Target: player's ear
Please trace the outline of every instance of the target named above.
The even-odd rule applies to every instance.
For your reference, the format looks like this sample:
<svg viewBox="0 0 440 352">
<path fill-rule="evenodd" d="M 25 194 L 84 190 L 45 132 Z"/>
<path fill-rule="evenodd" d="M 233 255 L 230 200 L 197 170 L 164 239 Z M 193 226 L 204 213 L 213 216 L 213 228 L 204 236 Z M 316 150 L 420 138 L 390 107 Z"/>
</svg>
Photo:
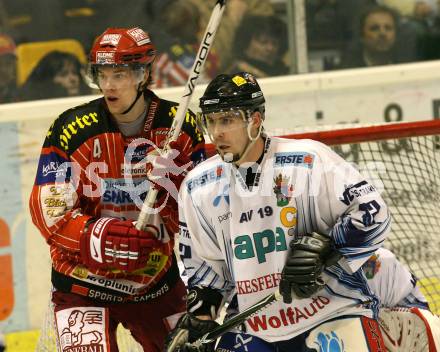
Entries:
<svg viewBox="0 0 440 352">
<path fill-rule="evenodd" d="M 259 128 L 263 121 L 262 120 L 262 116 L 260 112 L 258 111 L 256 111 L 251 114 L 251 119 L 250 123 L 254 126 L 258 128 Z"/>
</svg>

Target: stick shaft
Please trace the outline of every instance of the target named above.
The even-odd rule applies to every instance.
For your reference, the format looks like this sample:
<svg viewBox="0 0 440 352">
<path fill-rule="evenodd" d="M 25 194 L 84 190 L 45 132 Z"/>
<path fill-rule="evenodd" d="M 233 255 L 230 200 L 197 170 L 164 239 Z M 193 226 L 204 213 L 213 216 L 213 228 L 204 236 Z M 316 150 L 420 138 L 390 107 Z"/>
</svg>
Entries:
<svg viewBox="0 0 440 352">
<path fill-rule="evenodd" d="M 226 0 L 217 0 L 217 2 L 212 13 L 193 65 L 191 71 L 190 75 L 186 84 L 184 93 L 180 101 L 174 118 L 171 126 L 168 132 L 165 144 L 164 145 L 164 150 L 167 151 L 171 141 L 177 140 L 181 130 L 182 125 L 184 121 L 187 109 L 194 91 L 197 81 L 205 63 L 223 14 L 225 7 Z M 155 187 L 151 187 L 144 202 L 136 224 L 136 229 L 143 229 L 145 225 L 151 222 L 151 217 L 153 214 L 152 210 L 156 199 L 158 191 Z"/>
<path fill-rule="evenodd" d="M 281 298 L 280 292 L 279 294 L 278 290 L 265 297 L 253 305 L 249 307 L 217 327 L 212 330 L 196 342 L 201 344 L 213 341 L 220 337 L 227 332 L 243 323 L 248 319 L 259 311 Z"/>
</svg>

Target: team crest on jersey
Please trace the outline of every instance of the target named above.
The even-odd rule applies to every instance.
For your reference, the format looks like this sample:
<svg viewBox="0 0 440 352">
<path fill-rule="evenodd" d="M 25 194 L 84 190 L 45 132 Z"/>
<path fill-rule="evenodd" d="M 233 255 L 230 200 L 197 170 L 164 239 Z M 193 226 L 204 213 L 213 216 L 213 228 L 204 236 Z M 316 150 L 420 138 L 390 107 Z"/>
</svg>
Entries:
<svg viewBox="0 0 440 352">
<path fill-rule="evenodd" d="M 283 207 L 287 205 L 289 202 L 292 196 L 294 188 L 292 184 L 289 183 L 289 178 L 284 176 L 280 173 L 274 180 L 275 186 L 274 184 L 273 190 L 277 198 L 277 206 Z"/>
<path fill-rule="evenodd" d="M 367 278 L 368 279 L 372 279 L 380 269 L 381 263 L 377 254 L 373 254 L 363 266 L 364 271 Z"/>
</svg>

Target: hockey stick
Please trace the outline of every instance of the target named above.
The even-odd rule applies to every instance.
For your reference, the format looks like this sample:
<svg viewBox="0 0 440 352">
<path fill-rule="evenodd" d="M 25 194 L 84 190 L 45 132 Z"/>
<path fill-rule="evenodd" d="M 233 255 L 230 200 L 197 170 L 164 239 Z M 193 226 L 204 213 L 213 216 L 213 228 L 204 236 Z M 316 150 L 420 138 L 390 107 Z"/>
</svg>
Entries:
<svg viewBox="0 0 440 352">
<path fill-rule="evenodd" d="M 204 344 L 213 342 L 227 332 L 243 323 L 248 319 L 257 313 L 264 308 L 278 300 L 283 296 L 276 290 L 253 305 L 249 307 L 225 322 L 204 335 L 199 339 L 192 343 L 193 346 L 198 347 Z"/>
<path fill-rule="evenodd" d="M 190 75 L 186 84 L 184 93 L 179 103 L 176 114 L 167 135 L 163 149 L 165 152 L 165 157 L 169 157 L 169 143 L 176 140 L 179 136 L 189 103 L 194 91 L 196 83 L 206 60 L 216 32 L 225 8 L 226 0 L 217 0 L 217 1 L 212 13 L 200 46 L 193 65 L 191 71 Z M 150 212 L 156 199 L 158 191 L 156 187 L 151 187 L 144 202 L 135 227 L 140 230 L 144 228 L 146 224 L 150 223 L 152 212 Z"/>
</svg>

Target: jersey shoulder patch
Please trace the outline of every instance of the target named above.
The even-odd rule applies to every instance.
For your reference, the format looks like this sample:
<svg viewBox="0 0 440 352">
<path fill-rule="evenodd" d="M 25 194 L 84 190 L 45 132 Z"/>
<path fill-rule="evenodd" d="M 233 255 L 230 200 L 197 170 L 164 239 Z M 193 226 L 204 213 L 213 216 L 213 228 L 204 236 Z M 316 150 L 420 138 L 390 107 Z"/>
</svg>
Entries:
<svg viewBox="0 0 440 352">
<path fill-rule="evenodd" d="M 88 139 L 98 134 L 105 132 L 118 131 L 109 121 L 108 114 L 104 107 L 102 98 L 100 98 L 67 110 L 57 118 L 49 129 L 45 143 L 46 147 L 50 145 L 57 147 L 68 155 L 72 154 L 76 149 Z"/>
<path fill-rule="evenodd" d="M 214 184 L 227 177 L 229 172 L 230 165 L 224 163 L 218 155 L 216 155 L 197 165 L 194 169 L 190 171 L 185 179 L 185 186 L 188 193 L 191 193 L 197 189 L 202 188 L 210 184 Z"/>
</svg>

